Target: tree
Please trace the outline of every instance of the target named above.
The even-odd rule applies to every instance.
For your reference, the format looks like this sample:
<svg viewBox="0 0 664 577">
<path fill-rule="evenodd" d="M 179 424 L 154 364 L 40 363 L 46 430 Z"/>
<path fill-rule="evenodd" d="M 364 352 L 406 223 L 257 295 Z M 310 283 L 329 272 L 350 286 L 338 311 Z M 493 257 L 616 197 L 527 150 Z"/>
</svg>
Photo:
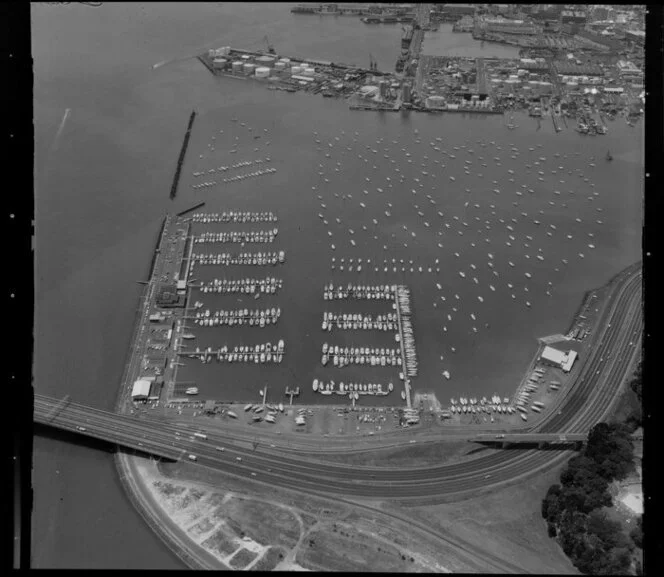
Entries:
<svg viewBox="0 0 664 577">
<path fill-rule="evenodd" d="M 593 511 L 588 515 L 587 524 L 587 531 L 589 535 L 595 535 L 602 543 L 606 550 L 617 547 L 625 547 L 629 544 L 623 532 L 621 523 L 610 519 L 603 511 L 598 509 Z"/>
<path fill-rule="evenodd" d="M 642 516 L 639 516 L 637 520 L 636 526 L 632 529 L 630 533 L 630 537 L 636 546 L 636 547 L 643 548 L 643 541 L 642 520 Z"/>
<path fill-rule="evenodd" d="M 556 522 L 560 510 L 559 501 L 559 496 L 561 492 L 561 488 L 559 484 L 555 484 L 550 486 L 542 502 L 541 512 L 544 519 Z"/>
<path fill-rule="evenodd" d="M 599 423 L 590 431 L 584 455 L 594 461 L 598 466 L 597 472 L 609 481 L 615 478 L 622 478 L 633 469 L 633 445 L 628 427 L 621 423 L 613 424 Z"/>
</svg>

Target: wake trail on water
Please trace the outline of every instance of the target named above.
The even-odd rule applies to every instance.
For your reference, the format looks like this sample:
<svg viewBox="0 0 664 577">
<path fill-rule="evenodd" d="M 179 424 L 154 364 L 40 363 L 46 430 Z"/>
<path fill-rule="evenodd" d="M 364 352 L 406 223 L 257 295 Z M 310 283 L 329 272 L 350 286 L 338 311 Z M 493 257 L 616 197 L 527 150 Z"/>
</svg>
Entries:
<svg viewBox="0 0 664 577">
<path fill-rule="evenodd" d="M 70 114 L 71 110 L 70 108 L 67 108 L 64 114 L 61 122 L 53 142 L 51 149 L 54 150 L 57 148 L 57 145 L 67 120 Z"/>
</svg>

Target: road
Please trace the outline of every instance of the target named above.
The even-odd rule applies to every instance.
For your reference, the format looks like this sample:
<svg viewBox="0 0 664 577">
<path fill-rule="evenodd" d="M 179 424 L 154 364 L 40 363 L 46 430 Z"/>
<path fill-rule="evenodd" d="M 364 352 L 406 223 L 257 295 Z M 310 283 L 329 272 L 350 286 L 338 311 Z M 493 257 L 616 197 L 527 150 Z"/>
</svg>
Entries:
<svg viewBox="0 0 664 577">
<path fill-rule="evenodd" d="M 71 402 L 49 419 L 52 426 L 75 431 L 77 426 L 85 426 L 87 435 L 113 439 L 126 444 L 178 459 L 195 453 L 198 463 L 221 471 L 290 489 L 320 494 L 371 499 L 388 499 L 403 500 L 463 494 L 474 490 L 507 483 L 553 465 L 570 455 L 569 451 L 508 450 L 462 463 L 413 468 L 360 467 L 326 462 L 312 458 L 309 454 L 286 453 L 260 443 L 255 450 L 239 447 L 222 432 L 207 432 L 208 440 L 196 439 L 180 425 L 148 418 L 136 418 L 99 410 Z M 577 382 L 567 396 L 560 401 L 559 412 L 552 410 L 544 420 L 529 430 L 544 433 L 585 433 L 610 411 L 621 383 L 629 373 L 638 354 L 642 331 L 641 290 L 641 269 L 617 284 L 602 317 L 606 324 L 595 332 L 596 344 L 575 368 Z M 35 421 L 45 423 L 58 400 L 35 395 Z M 473 428 L 467 437 L 478 433 Z"/>
</svg>

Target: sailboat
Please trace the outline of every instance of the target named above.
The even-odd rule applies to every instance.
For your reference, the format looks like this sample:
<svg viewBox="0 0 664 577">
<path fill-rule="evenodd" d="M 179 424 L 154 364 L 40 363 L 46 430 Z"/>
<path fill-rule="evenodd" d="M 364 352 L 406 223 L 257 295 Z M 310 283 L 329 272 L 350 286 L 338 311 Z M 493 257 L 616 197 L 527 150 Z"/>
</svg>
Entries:
<svg viewBox="0 0 664 577">
<path fill-rule="evenodd" d="M 611 161 L 613 160 L 613 156 L 611 155 L 610 151 L 607 150 L 606 159 L 607 161 Z"/>
</svg>

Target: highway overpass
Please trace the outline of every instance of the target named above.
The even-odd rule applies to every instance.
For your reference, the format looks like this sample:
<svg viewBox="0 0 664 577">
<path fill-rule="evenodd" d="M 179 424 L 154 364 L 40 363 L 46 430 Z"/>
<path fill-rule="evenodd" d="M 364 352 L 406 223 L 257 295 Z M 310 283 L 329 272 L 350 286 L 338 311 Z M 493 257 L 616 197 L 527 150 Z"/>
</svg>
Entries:
<svg viewBox="0 0 664 577">
<path fill-rule="evenodd" d="M 473 437 L 468 441 L 473 442 L 491 444 L 497 444 L 504 448 L 514 445 L 536 445 L 541 448 L 553 444 L 557 445 L 564 444 L 570 444 L 579 447 L 587 441 L 587 434 L 583 433 L 562 433 L 558 434 L 550 433 L 507 433 L 503 434 L 480 434 Z"/>
</svg>

